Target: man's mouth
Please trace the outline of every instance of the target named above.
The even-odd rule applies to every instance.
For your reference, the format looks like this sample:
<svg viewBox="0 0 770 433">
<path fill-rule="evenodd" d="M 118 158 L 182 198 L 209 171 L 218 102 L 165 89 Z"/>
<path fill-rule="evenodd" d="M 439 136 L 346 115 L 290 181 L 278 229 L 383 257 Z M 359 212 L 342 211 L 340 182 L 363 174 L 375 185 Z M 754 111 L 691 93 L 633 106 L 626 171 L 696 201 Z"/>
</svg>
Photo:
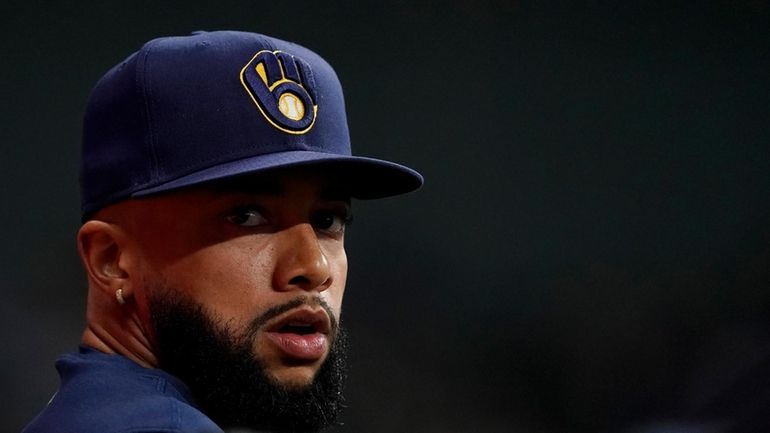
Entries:
<svg viewBox="0 0 770 433">
<path fill-rule="evenodd" d="M 323 309 L 300 308 L 293 310 L 279 317 L 266 328 L 266 336 L 282 354 L 284 358 L 307 361 L 315 361 L 324 357 L 328 350 L 329 342 L 329 335 L 331 331 L 331 320 Z"/>
</svg>

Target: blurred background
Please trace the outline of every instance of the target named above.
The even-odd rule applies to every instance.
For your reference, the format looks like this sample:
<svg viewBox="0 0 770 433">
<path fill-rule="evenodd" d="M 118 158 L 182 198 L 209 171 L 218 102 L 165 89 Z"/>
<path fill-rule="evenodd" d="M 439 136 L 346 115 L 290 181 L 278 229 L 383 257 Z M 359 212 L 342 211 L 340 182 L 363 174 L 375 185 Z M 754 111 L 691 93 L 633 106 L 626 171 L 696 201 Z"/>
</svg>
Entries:
<svg viewBox="0 0 770 433">
<path fill-rule="evenodd" d="M 73 242 L 79 225 L 78 165 L 81 115 L 91 87 L 105 71 L 153 37 L 226 28 L 256 31 L 295 41 L 320 53 L 335 67 L 345 90 L 354 152 L 399 161 L 420 170 L 428 180 L 422 190 L 404 197 L 356 204 L 356 220 L 347 237 L 351 267 L 343 317 L 352 335 L 351 374 L 341 432 L 540 432 L 703 431 L 735 422 L 753 423 L 770 401 L 770 86 L 770 3 L 762 0 L 695 2 L 555 2 L 489 0 L 314 2 L 207 1 L 161 2 L 141 1 L 5 1 L 0 8 L 2 38 L 0 156 L 3 189 L 0 325 L 4 347 L 0 355 L 0 432 L 16 432 L 43 407 L 59 384 L 53 364 L 58 354 L 76 349 L 84 322 L 85 284 Z"/>
</svg>

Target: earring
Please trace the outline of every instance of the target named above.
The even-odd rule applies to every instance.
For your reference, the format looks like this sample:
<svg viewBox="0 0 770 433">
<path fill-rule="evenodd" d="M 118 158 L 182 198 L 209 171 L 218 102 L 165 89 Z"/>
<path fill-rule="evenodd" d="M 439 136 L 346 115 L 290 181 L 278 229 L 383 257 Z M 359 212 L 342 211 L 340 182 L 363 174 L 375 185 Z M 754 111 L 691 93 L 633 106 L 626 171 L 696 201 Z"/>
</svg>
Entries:
<svg viewBox="0 0 770 433">
<path fill-rule="evenodd" d="M 123 296 L 123 289 L 121 288 L 119 288 L 115 293 L 116 298 L 118 303 L 122 305 L 126 304 L 125 303 L 125 300 Z"/>
</svg>

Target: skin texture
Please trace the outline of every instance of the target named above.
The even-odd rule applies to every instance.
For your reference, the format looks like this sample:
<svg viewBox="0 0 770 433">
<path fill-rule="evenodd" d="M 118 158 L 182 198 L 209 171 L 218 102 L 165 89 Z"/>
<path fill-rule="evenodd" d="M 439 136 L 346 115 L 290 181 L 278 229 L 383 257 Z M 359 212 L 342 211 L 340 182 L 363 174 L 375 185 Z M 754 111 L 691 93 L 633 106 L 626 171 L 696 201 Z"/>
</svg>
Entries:
<svg viewBox="0 0 770 433">
<path fill-rule="evenodd" d="M 327 307 L 322 309 L 317 302 L 301 305 L 273 319 L 277 323 L 287 316 L 301 312 L 334 316 L 334 321 L 339 319 L 347 271 L 347 260 L 344 247 L 344 227 L 349 215 L 349 199 L 333 188 L 330 181 L 311 170 L 297 169 L 191 188 L 148 198 L 123 201 L 102 210 L 82 226 L 78 236 L 78 247 L 89 278 L 87 325 L 82 342 L 106 353 L 121 354 L 146 367 L 158 367 L 157 349 L 148 301 L 160 287 L 175 287 L 206 308 L 206 313 L 236 333 L 244 333 L 251 322 L 270 309 L 300 298 L 323 300 Z M 306 386 L 312 381 L 327 355 L 334 336 L 332 331 L 325 335 L 325 351 L 319 357 L 298 357 L 287 352 L 268 337 L 269 322 L 254 336 L 253 355 L 261 362 L 267 376 L 277 383 L 290 388 Z M 114 293 L 121 288 L 126 304 L 118 304 Z"/>
</svg>

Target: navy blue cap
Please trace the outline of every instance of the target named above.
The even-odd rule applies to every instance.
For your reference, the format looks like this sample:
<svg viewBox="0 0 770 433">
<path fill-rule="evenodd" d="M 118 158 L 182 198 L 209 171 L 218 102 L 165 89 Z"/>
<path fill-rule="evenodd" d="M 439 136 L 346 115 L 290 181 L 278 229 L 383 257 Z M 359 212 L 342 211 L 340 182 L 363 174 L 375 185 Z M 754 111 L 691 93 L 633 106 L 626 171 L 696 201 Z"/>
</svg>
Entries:
<svg viewBox="0 0 770 433">
<path fill-rule="evenodd" d="M 155 38 L 105 74 L 93 89 L 85 113 L 81 165 L 82 214 L 84 220 L 101 208 L 128 198 L 137 198 L 220 179 L 284 167 L 321 165 L 343 181 L 354 199 L 381 198 L 416 190 L 424 181 L 417 171 L 392 162 L 352 155 L 341 86 L 331 66 L 315 53 L 299 45 L 254 33 L 227 31 L 212 32 L 195 32 L 191 36 Z"/>
</svg>

